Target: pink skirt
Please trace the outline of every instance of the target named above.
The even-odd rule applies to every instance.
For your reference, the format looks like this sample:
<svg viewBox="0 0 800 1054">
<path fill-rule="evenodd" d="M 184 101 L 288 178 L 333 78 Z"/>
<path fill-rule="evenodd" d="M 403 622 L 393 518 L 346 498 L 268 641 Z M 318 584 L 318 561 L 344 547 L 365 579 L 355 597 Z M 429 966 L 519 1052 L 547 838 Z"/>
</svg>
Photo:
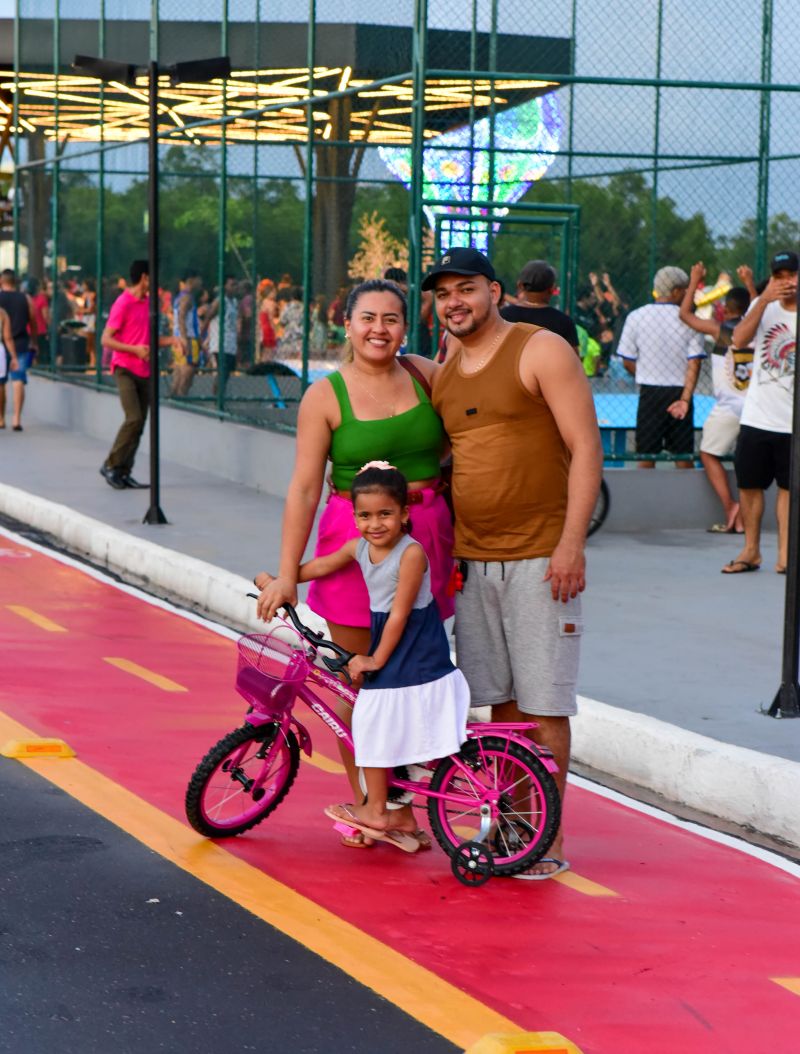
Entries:
<svg viewBox="0 0 800 1054">
<path fill-rule="evenodd" d="M 453 530 L 450 513 L 444 498 L 432 488 L 423 488 L 421 503 L 410 505 L 411 536 L 423 546 L 429 561 L 432 591 L 442 620 L 454 615 L 454 598 L 447 594 L 453 567 Z M 309 607 L 327 621 L 340 625 L 370 628 L 369 596 L 359 566 L 355 562 L 331 575 L 310 584 L 307 600 Z M 354 519 L 352 502 L 332 492 L 321 517 L 314 557 L 322 556 L 338 550 L 350 539 L 360 537 Z"/>
</svg>

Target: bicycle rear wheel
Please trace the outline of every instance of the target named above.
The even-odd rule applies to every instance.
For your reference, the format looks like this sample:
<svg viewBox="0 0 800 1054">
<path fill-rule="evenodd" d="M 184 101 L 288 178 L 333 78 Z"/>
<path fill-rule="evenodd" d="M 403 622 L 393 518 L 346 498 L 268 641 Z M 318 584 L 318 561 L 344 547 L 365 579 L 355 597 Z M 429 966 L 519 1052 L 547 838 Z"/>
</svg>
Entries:
<svg viewBox="0 0 800 1054">
<path fill-rule="evenodd" d="M 602 526 L 606 519 L 610 508 L 610 492 L 605 479 L 602 479 L 596 505 L 590 521 L 587 534 L 591 536 Z"/>
<path fill-rule="evenodd" d="M 441 847 L 452 857 L 458 846 L 466 842 L 481 840 L 481 804 L 494 798 L 496 803 L 492 808 L 492 825 L 486 842 L 493 855 L 495 874 L 508 876 L 523 871 L 546 854 L 557 832 L 560 820 L 560 795 L 554 780 L 534 751 L 501 735 L 490 735 L 469 740 L 458 754 L 444 759 L 438 765 L 430 784 L 430 790 L 460 799 L 456 801 L 432 797 L 428 799 L 428 814 L 432 830 Z M 457 764 L 456 757 L 463 763 L 463 768 Z"/>
<path fill-rule="evenodd" d="M 197 767 L 187 788 L 185 804 L 187 818 L 194 829 L 207 836 L 218 838 L 234 836 L 249 830 L 268 816 L 286 796 L 296 776 L 299 765 L 299 746 L 293 733 L 282 734 L 277 723 L 257 727 L 246 725 L 231 732 L 210 750 Z"/>
</svg>

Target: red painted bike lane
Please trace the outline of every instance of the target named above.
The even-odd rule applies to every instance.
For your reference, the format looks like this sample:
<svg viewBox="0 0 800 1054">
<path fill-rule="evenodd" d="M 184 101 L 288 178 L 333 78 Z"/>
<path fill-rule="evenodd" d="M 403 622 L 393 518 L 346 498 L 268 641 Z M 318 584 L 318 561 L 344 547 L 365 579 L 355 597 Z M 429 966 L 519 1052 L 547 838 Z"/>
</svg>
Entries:
<svg viewBox="0 0 800 1054">
<path fill-rule="evenodd" d="M 497 879 L 478 890 L 465 889 L 451 876 L 446 856 L 438 850 L 410 857 L 383 845 L 368 851 L 344 850 L 321 811 L 324 805 L 347 796 L 344 779 L 304 763 L 291 793 L 274 815 L 246 836 L 225 842 L 223 847 L 529 1029 L 564 1033 L 587 1054 L 787 1052 L 797 1049 L 800 1020 L 800 887 L 798 879 L 766 862 L 580 788 L 570 787 L 566 815 L 572 886 L 558 881 L 531 883 Z M 0 633 L 4 642 L 5 674 L 0 684 L 0 710 L 41 734 L 64 737 L 83 761 L 170 815 L 183 820 L 183 795 L 194 766 L 211 745 L 240 722 L 245 707 L 233 689 L 235 643 L 207 628 L 38 551 L 0 537 Z M 336 759 L 333 737 L 308 715 L 318 751 Z"/>
</svg>

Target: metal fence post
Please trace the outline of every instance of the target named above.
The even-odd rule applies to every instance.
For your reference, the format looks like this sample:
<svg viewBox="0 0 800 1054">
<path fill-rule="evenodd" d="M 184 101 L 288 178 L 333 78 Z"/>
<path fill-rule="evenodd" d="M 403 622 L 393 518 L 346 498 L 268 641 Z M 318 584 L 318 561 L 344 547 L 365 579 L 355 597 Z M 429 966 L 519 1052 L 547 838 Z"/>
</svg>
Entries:
<svg viewBox="0 0 800 1054">
<path fill-rule="evenodd" d="M 784 617 L 784 633 L 782 655 L 782 681 L 774 699 L 766 714 L 776 718 L 800 718 L 799 652 L 800 646 L 800 386 L 795 375 L 793 397 L 793 421 L 789 489 L 788 560 L 787 559 Z M 797 306 L 797 318 L 795 334 L 796 346 L 800 333 L 800 297 Z"/>
<path fill-rule="evenodd" d="M 220 172 L 219 177 L 217 287 L 218 304 L 217 319 L 217 364 L 216 407 L 221 415 L 225 409 L 225 392 L 228 375 L 228 366 L 232 365 L 226 358 L 225 323 L 227 310 L 225 292 L 227 229 L 227 120 L 227 84 L 223 81 L 222 89 L 223 95 L 220 152 Z M 221 41 L 221 54 L 228 54 L 228 0 L 222 0 Z M 233 365 L 237 361 L 234 354 Z"/>
<path fill-rule="evenodd" d="M 308 93 L 306 113 L 306 136 L 304 224 L 303 257 L 303 321 L 301 389 L 304 393 L 309 384 L 309 353 L 311 322 L 313 263 L 313 204 L 314 126 L 313 120 L 316 49 L 316 0 L 309 0 L 309 17 L 307 37 Z"/>
<path fill-rule="evenodd" d="M 771 131 L 771 90 L 765 90 L 760 93 L 759 114 L 759 140 L 756 227 L 754 270 L 757 277 L 765 275 L 768 253 L 769 219 L 769 194 Z M 771 82 L 772 60 L 773 0 L 762 0 L 762 30 L 761 75 L 762 83 L 767 84 Z"/>
<path fill-rule="evenodd" d="M 412 81 L 413 89 L 412 112 L 412 144 L 411 201 L 409 219 L 409 266 L 408 271 L 409 293 L 409 316 L 408 347 L 411 352 L 416 353 L 419 347 L 419 322 L 421 305 L 422 251 L 424 168 L 425 87 L 427 70 L 427 0 L 415 0 L 412 39 Z"/>
</svg>

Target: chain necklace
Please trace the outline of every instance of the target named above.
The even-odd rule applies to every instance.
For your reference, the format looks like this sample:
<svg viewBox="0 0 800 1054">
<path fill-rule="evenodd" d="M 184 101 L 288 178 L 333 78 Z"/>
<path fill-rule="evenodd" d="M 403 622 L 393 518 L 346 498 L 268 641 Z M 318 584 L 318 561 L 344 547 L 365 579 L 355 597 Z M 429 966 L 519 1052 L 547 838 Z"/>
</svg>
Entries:
<svg viewBox="0 0 800 1054">
<path fill-rule="evenodd" d="M 358 379 L 358 371 L 354 364 L 351 373 L 352 379 L 355 380 L 357 388 L 369 396 L 375 404 L 379 406 L 384 413 L 388 407 L 389 412 L 387 416 L 392 417 L 396 416 L 396 400 L 389 405 L 383 402 L 370 391 L 369 387 Z"/>
<path fill-rule="evenodd" d="M 477 373 L 484 365 L 495 349 L 499 342 L 506 335 L 507 327 L 503 326 L 500 330 L 492 343 L 475 366 L 468 369 L 467 370 L 463 347 L 461 351 L 461 364 L 463 372 L 469 375 Z"/>
</svg>

